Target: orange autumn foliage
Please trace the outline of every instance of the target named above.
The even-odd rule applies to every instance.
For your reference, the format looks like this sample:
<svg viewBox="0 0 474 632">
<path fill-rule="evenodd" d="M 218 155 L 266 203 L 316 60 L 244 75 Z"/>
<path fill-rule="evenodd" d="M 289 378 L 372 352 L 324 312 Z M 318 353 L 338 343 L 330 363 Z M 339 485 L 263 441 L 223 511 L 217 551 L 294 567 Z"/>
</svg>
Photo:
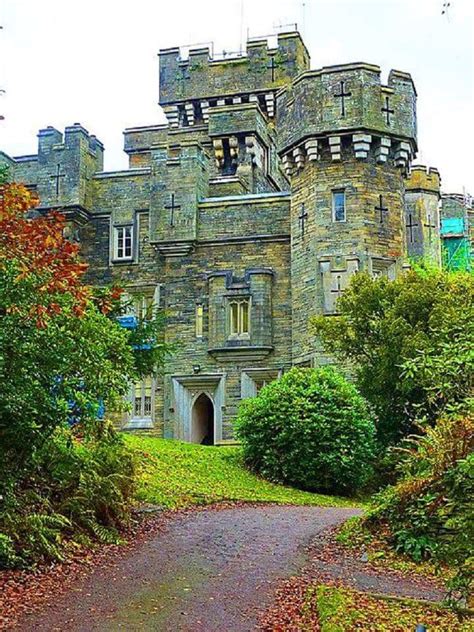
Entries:
<svg viewBox="0 0 474 632">
<path fill-rule="evenodd" d="M 79 246 L 68 241 L 63 235 L 66 222 L 65 217 L 56 210 L 33 218 L 27 213 L 38 205 L 38 198 L 23 185 L 15 183 L 0 184 L 0 271 L 9 264 L 13 264 L 17 273 L 13 283 L 29 282 L 34 289 L 27 309 L 23 306 L 12 304 L 8 306 L 7 311 L 35 320 L 38 327 L 46 326 L 48 318 L 60 314 L 63 308 L 58 300 L 58 295 L 68 295 L 69 305 L 75 316 L 82 316 L 91 296 L 91 288 L 81 282 L 88 265 L 79 259 Z M 115 289 L 113 295 L 104 293 L 98 302 L 98 306 L 104 314 L 110 311 L 112 303 L 120 293 L 120 289 Z"/>
</svg>

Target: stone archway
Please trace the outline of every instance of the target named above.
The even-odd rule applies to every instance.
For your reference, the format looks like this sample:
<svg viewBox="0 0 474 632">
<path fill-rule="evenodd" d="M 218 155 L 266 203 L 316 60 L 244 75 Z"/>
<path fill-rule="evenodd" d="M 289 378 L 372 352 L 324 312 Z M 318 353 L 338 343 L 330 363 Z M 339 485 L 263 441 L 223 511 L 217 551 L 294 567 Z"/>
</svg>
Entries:
<svg viewBox="0 0 474 632">
<path fill-rule="evenodd" d="M 191 442 L 206 445 L 214 445 L 215 441 L 214 418 L 214 406 L 209 396 L 205 393 L 201 393 L 195 401 L 192 409 L 191 424 Z"/>
</svg>

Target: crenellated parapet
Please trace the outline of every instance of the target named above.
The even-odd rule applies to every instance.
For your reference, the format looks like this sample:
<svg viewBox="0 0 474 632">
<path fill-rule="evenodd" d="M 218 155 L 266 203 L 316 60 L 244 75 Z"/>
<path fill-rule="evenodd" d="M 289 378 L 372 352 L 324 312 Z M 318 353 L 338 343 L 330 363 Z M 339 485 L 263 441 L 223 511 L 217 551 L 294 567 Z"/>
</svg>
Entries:
<svg viewBox="0 0 474 632">
<path fill-rule="evenodd" d="M 430 192 L 435 194 L 440 198 L 441 177 L 438 169 L 433 167 L 427 167 L 423 165 L 413 165 L 407 178 L 405 184 L 405 188 L 407 192 Z"/>
<path fill-rule="evenodd" d="M 292 84 L 277 92 L 277 123 L 279 134 L 279 150 L 287 176 L 303 168 L 307 161 L 317 161 L 326 156 L 333 163 L 351 157 L 360 160 L 372 158 L 380 164 L 391 162 L 403 170 L 407 170 L 417 150 L 416 137 L 416 92 L 410 75 L 399 71 L 391 70 L 387 85 L 381 85 L 380 67 L 363 63 L 356 63 L 339 66 L 326 67 L 319 70 L 305 72 L 294 80 Z"/>
<path fill-rule="evenodd" d="M 329 162 L 338 163 L 344 160 L 354 158 L 359 161 L 370 159 L 381 165 L 389 163 L 399 168 L 402 172 L 406 173 L 414 156 L 412 143 L 398 139 L 360 131 L 355 133 L 310 137 L 282 155 L 282 165 L 286 176 L 291 177 L 303 169 L 307 163 L 320 161 L 325 159 Z"/>
<path fill-rule="evenodd" d="M 246 51 L 213 59 L 209 47 L 190 49 L 188 59 L 182 59 L 179 47 L 160 50 L 160 104 L 163 108 L 171 127 L 178 127 L 208 124 L 210 108 L 243 103 L 258 103 L 267 116 L 273 118 L 275 111 L 275 92 L 309 67 L 310 61 L 309 54 L 298 32 L 279 33 L 276 48 L 269 47 L 267 38 L 256 38 L 248 41 Z"/>
</svg>

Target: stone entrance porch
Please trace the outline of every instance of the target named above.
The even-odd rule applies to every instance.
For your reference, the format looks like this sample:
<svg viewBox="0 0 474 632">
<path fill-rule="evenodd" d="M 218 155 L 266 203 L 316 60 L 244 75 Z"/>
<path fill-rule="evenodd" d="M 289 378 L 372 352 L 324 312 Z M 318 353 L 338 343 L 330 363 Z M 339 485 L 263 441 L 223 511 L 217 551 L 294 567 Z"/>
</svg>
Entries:
<svg viewBox="0 0 474 632">
<path fill-rule="evenodd" d="M 170 411 L 173 415 L 174 437 L 184 441 L 196 443 L 219 443 L 222 439 L 222 410 L 224 406 L 225 392 L 225 374 L 219 373 L 197 374 L 171 377 L 172 391 L 172 401 Z"/>
</svg>

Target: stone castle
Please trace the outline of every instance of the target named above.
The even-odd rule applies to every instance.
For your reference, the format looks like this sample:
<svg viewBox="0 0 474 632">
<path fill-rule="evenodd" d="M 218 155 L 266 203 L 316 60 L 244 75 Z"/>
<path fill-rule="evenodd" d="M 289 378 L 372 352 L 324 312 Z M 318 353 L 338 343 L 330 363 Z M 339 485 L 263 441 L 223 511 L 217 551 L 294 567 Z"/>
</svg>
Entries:
<svg viewBox="0 0 474 632">
<path fill-rule="evenodd" d="M 181 58 L 179 48 L 160 50 L 160 102 L 169 124 L 129 128 L 123 133 L 130 166 L 125 171 L 103 172 L 103 144 L 77 122 L 61 133 L 52 126 L 39 131 L 38 155 L 11 158 L 3 154 L 15 178 L 38 192 L 42 210 L 60 208 L 67 216 L 69 238 L 80 242 L 83 258 L 90 264 L 88 281 L 99 286 L 119 281 L 133 301 L 139 315 L 155 304 L 167 312 L 166 340 L 180 344 L 161 375 L 152 376 L 130 389 L 130 411 L 121 422 L 123 429 L 149 428 L 159 435 L 201 443 L 220 443 L 232 440 L 232 424 L 240 399 L 256 395 L 260 387 L 293 365 L 310 366 L 326 361 L 308 330 L 309 317 L 317 312 L 332 316 L 352 274 L 360 270 L 393 279 L 412 257 L 427 257 L 439 264 L 441 256 L 440 211 L 440 176 L 436 169 L 410 165 L 417 152 L 416 91 L 410 74 L 392 69 L 384 86 L 378 65 L 355 63 L 310 70 L 310 56 L 298 31 L 278 34 L 277 46 L 271 48 L 266 38 L 249 40 L 245 54 L 212 59 L 209 48 L 190 49 L 188 58 Z M 462 202 L 450 195 L 452 206 Z"/>
</svg>

